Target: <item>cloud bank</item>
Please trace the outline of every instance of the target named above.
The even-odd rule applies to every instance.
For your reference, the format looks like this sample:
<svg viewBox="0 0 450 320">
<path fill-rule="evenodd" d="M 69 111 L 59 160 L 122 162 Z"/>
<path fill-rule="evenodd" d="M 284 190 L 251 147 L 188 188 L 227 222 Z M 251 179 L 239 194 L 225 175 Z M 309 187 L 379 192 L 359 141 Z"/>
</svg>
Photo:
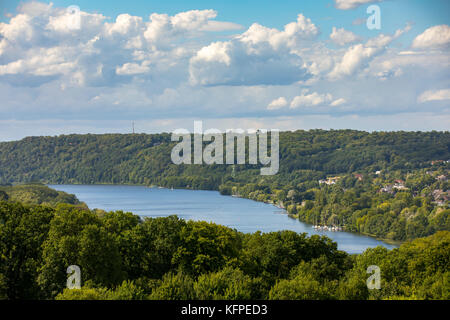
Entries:
<svg viewBox="0 0 450 320">
<path fill-rule="evenodd" d="M 405 34 L 413 32 L 411 25 L 395 30 L 385 30 L 370 37 L 363 37 L 338 25 L 327 31 L 329 38 L 322 39 L 319 23 L 298 12 L 295 20 L 278 29 L 254 22 L 247 29 L 235 22 L 217 20 L 218 12 L 211 9 L 180 12 L 172 15 L 151 12 L 142 17 L 123 13 L 111 19 L 102 14 L 80 11 L 78 29 L 73 24 L 73 16 L 66 9 L 38 2 L 24 3 L 6 22 L 0 23 L 0 119 L 7 121 L 35 121 L 39 119 L 121 121 L 125 119 L 179 119 L 193 116 L 202 119 L 273 119 L 287 117 L 316 116 L 345 117 L 391 116 L 397 114 L 426 112 L 443 115 L 449 112 L 449 93 L 450 81 L 450 27 L 446 25 L 431 26 L 425 30 L 417 30 L 409 43 L 402 43 Z M 350 10 L 375 1 L 353 0 L 335 0 L 337 9 Z"/>
</svg>

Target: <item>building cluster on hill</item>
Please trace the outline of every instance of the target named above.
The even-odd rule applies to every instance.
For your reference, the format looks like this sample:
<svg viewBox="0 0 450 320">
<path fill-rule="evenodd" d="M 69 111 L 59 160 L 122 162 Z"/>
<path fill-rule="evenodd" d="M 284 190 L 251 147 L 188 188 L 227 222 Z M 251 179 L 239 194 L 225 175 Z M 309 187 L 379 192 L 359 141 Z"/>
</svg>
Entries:
<svg viewBox="0 0 450 320">
<path fill-rule="evenodd" d="M 392 184 L 389 184 L 379 190 L 379 192 L 384 192 L 393 194 L 396 190 L 399 191 L 404 190 L 408 190 L 408 189 L 405 185 L 404 181 L 399 179 L 394 181 L 396 182 Z"/>
<path fill-rule="evenodd" d="M 432 202 L 439 206 L 444 206 L 446 202 L 450 200 L 450 191 L 445 191 L 438 189 L 437 189 L 432 192 L 433 199 L 435 200 Z"/>
<path fill-rule="evenodd" d="M 319 180 L 319 184 L 324 184 L 331 185 L 336 184 L 336 182 L 342 177 L 337 177 L 338 176 L 334 177 L 328 177 L 327 179 L 323 179 Z"/>
</svg>

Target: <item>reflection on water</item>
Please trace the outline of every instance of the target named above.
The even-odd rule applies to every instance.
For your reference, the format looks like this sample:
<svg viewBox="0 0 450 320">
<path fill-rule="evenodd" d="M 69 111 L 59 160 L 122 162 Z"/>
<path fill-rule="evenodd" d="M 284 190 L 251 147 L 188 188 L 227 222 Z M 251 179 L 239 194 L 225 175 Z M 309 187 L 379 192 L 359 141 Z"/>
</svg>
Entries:
<svg viewBox="0 0 450 320">
<path fill-rule="evenodd" d="M 321 231 L 312 229 L 312 225 L 306 224 L 288 216 L 285 211 L 272 205 L 251 200 L 221 195 L 215 191 L 186 190 L 178 189 L 173 190 L 140 186 L 108 185 L 50 185 L 52 188 L 74 194 L 91 208 L 99 208 L 107 211 L 118 210 L 128 211 L 141 216 L 154 217 L 160 217 L 175 215 L 186 220 L 201 220 L 221 224 L 245 233 L 252 233 L 258 231 L 267 232 L 285 230 L 290 230 L 300 233 L 326 235 L 338 244 L 338 248 L 349 253 L 362 253 L 366 248 L 381 245 L 390 249 L 396 247 L 367 236 L 344 232 Z"/>
</svg>

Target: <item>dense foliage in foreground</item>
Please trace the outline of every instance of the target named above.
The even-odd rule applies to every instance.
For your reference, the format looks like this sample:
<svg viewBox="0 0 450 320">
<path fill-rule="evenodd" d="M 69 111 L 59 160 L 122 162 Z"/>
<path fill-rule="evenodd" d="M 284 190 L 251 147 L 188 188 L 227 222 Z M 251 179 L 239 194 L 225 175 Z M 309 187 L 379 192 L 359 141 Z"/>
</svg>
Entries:
<svg viewBox="0 0 450 320">
<path fill-rule="evenodd" d="M 2 201 L 0 205 L 0 297 L 8 299 L 450 299 L 450 232 L 442 231 L 427 238 L 417 239 L 391 251 L 381 247 L 366 250 L 362 255 L 349 255 L 337 249 L 337 245 L 328 238 L 285 231 L 280 232 L 245 234 L 213 223 L 184 221 L 174 216 L 142 220 L 132 213 L 92 211 L 67 204 L 59 204 L 54 207 L 42 205 L 28 205 Z M 67 276 L 66 270 L 69 265 L 78 265 L 81 269 L 82 289 L 65 289 Z M 369 265 L 378 265 L 381 270 L 381 290 L 369 290 L 366 285 L 367 276 L 366 270 Z"/>
<path fill-rule="evenodd" d="M 170 134 L 145 134 L 65 135 L 57 137 L 29 137 L 20 141 L 0 143 L 0 183 L 11 183 L 41 181 L 47 183 L 81 183 L 88 184 L 103 183 L 155 185 L 178 188 L 209 189 L 219 190 L 223 194 L 234 195 L 281 205 L 301 220 L 311 223 L 345 226 L 348 231 L 362 232 L 382 238 L 401 241 L 427 236 L 441 230 L 450 230 L 450 221 L 448 207 L 449 190 L 447 181 L 450 155 L 450 132 L 376 132 L 370 133 L 351 130 L 316 130 L 306 131 L 280 132 L 280 172 L 274 176 L 261 176 L 258 165 L 174 165 L 171 161 L 170 153 L 175 143 L 170 141 Z M 393 184 L 395 180 L 405 180 L 405 189 L 384 193 L 379 190 Z M 318 181 L 337 175 L 339 179 L 335 185 L 329 186 Z M 446 180 L 435 180 L 442 175 Z"/>
</svg>

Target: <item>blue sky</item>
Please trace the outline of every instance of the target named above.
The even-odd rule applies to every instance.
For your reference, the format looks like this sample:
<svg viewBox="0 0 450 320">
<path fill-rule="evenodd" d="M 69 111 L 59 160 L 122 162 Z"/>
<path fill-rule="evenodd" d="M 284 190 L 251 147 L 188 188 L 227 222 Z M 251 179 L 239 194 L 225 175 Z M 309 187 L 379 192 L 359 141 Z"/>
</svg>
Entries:
<svg viewBox="0 0 450 320">
<path fill-rule="evenodd" d="M 230 128 L 268 127 L 284 130 L 319 128 L 351 128 L 364 130 L 447 130 L 450 126 L 450 53 L 449 0 L 404 0 L 230 1 L 136 1 L 7 1 L 0 2 L 0 125 L 0 140 L 19 139 L 29 135 L 52 135 L 70 133 L 129 132 L 131 121 L 135 121 L 138 131 L 147 132 L 171 131 L 182 126 L 191 126 L 194 119 L 205 120 L 205 127 Z M 381 30 L 370 30 L 366 27 L 367 7 L 373 4 L 379 6 L 381 13 Z M 82 12 L 79 29 L 70 27 L 66 8 L 76 4 Z"/>
<path fill-rule="evenodd" d="M 323 31 L 331 31 L 333 26 L 345 27 L 352 31 L 359 29 L 361 34 L 368 36 L 374 33 L 366 28 L 359 28 L 351 24 L 355 19 L 367 17 L 366 11 L 367 5 L 363 5 L 351 10 L 336 10 L 333 0 L 286 0 L 282 1 L 264 0 L 248 0 L 244 1 L 234 0 L 219 1 L 215 0 L 179 0 L 175 1 L 127 0 L 84 0 L 80 1 L 66 0 L 43 1 L 44 3 L 52 3 L 57 7 L 67 7 L 71 5 L 78 5 L 82 10 L 100 13 L 113 19 L 123 13 L 144 17 L 154 12 L 172 15 L 184 11 L 192 10 L 213 9 L 218 12 L 218 20 L 232 21 L 248 27 L 253 23 L 257 22 L 269 27 L 281 28 L 288 22 L 295 20 L 296 16 L 301 13 L 319 23 Z M 378 3 L 383 12 L 383 27 L 388 30 L 399 27 L 409 21 L 413 21 L 418 29 L 422 30 L 437 24 L 445 24 L 449 22 L 450 1 L 444 0 L 392 0 Z M 0 3 L 0 9 L 3 13 L 2 21 L 6 20 L 5 13 L 15 13 L 18 6 L 27 1 L 13 0 L 5 0 Z"/>
</svg>

